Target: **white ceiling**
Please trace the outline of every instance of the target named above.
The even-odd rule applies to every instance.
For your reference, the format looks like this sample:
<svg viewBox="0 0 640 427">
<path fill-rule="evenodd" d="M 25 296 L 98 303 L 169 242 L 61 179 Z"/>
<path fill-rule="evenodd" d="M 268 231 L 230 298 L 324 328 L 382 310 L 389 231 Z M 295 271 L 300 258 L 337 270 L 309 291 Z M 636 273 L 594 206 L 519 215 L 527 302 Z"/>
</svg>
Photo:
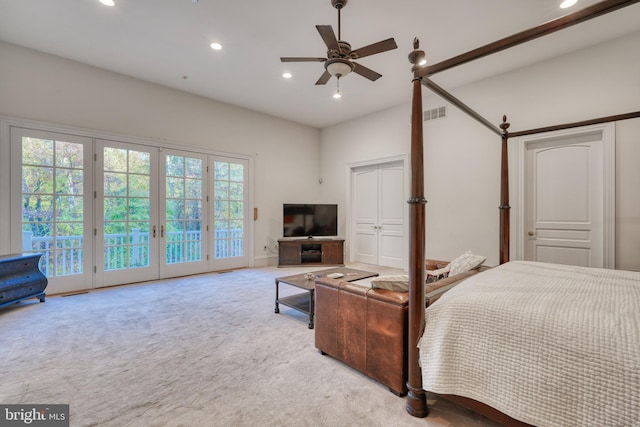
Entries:
<svg viewBox="0 0 640 427">
<path fill-rule="evenodd" d="M 412 38 L 418 37 L 432 64 L 593 4 L 597 0 L 582 0 L 569 11 L 558 9 L 559 0 L 386 0 L 351 0 L 342 11 L 342 37 L 355 49 L 394 36 L 398 49 L 360 59 L 359 63 L 382 74 L 382 78 L 373 82 L 353 73 L 340 80 L 342 99 L 334 101 L 335 78 L 323 87 L 314 84 L 324 70 L 322 63 L 280 63 L 280 56 L 326 57 L 326 48 L 315 27 L 318 23 L 332 25 L 337 34 L 337 12 L 328 0 L 127 0 L 115 0 L 116 7 L 105 7 L 96 0 L 0 0 L 0 40 L 34 49 L 138 78 L 315 127 L 321 128 L 410 101 L 411 74 L 407 56 L 412 49 Z M 640 4 L 629 7 L 500 54 L 437 75 L 435 80 L 449 89 L 453 87 L 640 30 Z M 213 51 L 208 45 L 217 40 L 223 45 L 223 51 Z M 293 73 L 291 80 L 280 77 L 285 70 Z"/>
</svg>

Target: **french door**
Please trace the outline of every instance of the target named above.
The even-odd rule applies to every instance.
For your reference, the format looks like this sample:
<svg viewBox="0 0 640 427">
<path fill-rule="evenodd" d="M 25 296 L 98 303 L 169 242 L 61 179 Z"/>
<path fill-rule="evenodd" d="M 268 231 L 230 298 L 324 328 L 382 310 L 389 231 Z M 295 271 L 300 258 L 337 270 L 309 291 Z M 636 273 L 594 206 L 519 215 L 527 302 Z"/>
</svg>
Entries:
<svg viewBox="0 0 640 427">
<path fill-rule="evenodd" d="M 42 253 L 39 266 L 48 279 L 47 293 L 65 293 L 90 288 L 93 261 L 91 200 L 92 178 L 92 142 L 90 138 L 12 127 L 10 131 L 12 144 L 11 149 L 12 162 L 11 213 L 12 230 L 11 234 L 12 252 Z"/>
<path fill-rule="evenodd" d="M 214 270 L 236 268 L 248 266 L 248 252 L 247 247 L 249 218 L 248 187 L 248 164 L 247 160 L 216 156 L 210 156 L 210 163 L 212 171 L 211 200 L 213 200 L 210 224 L 213 224 L 213 232 L 211 237 L 213 252 L 210 269 Z"/>
<path fill-rule="evenodd" d="M 248 266 L 249 189 L 247 160 L 71 135 L 12 127 L 11 132 L 11 179 L 11 252 L 37 252 L 43 254 L 40 267 L 49 280 L 48 292 L 56 294 L 142 281 Z"/>
<path fill-rule="evenodd" d="M 150 280 L 159 278 L 158 183 L 158 148 L 121 143 L 113 141 L 98 140 L 96 144 L 96 226 L 96 287 Z"/>
<path fill-rule="evenodd" d="M 160 170 L 162 177 L 160 191 L 161 208 L 160 213 L 160 276 L 164 278 L 204 272 L 208 270 L 207 254 L 208 250 L 208 245 L 206 229 L 207 205 L 206 201 L 207 187 L 206 171 L 207 165 L 207 156 L 179 151 L 165 149 L 160 157 Z"/>
</svg>

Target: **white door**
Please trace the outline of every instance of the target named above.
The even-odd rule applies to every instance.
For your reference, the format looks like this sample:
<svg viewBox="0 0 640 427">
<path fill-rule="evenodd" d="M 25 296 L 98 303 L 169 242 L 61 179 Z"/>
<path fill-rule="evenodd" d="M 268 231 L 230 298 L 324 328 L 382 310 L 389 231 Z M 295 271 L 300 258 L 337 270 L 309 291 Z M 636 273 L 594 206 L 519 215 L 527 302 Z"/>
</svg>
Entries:
<svg viewBox="0 0 640 427">
<path fill-rule="evenodd" d="M 399 268 L 404 268 L 403 255 L 405 249 L 404 238 L 404 212 L 407 204 L 404 195 L 404 171 L 401 164 L 386 165 L 379 168 L 379 192 L 380 196 L 378 210 L 378 265 Z"/>
<path fill-rule="evenodd" d="M 206 229 L 207 207 L 206 199 L 207 191 L 207 182 L 206 177 L 207 155 L 166 149 L 160 155 L 160 172 L 162 185 L 160 187 L 160 222 L 159 226 L 160 248 L 160 278 L 166 278 L 201 273 L 208 270 L 207 251 L 208 246 Z"/>
<path fill-rule="evenodd" d="M 353 245 L 354 261 L 376 265 L 378 264 L 378 240 L 377 238 L 379 194 L 378 189 L 378 171 L 377 166 L 354 170 L 353 175 L 353 205 L 354 240 Z"/>
<path fill-rule="evenodd" d="M 247 267 L 249 263 L 249 219 L 249 165 L 247 160 L 218 156 L 209 156 L 209 163 L 212 170 L 210 190 L 212 203 L 211 208 L 211 217 L 212 230 L 210 237 L 213 255 L 210 260 L 210 270 L 220 270 Z"/>
<path fill-rule="evenodd" d="M 13 252 L 43 253 L 38 266 L 48 279 L 47 292 L 53 294 L 71 292 L 91 288 L 93 258 L 92 213 L 92 177 L 91 168 L 92 147 L 90 138 L 12 127 L 10 132 L 12 144 L 12 160 L 11 213 Z"/>
<path fill-rule="evenodd" d="M 524 232 L 524 259 L 545 262 L 593 267 L 608 267 L 605 254 L 605 201 L 611 190 L 606 182 L 605 145 L 602 129 L 578 131 L 551 136 L 541 136 L 526 141 L 525 167 Z"/>
<path fill-rule="evenodd" d="M 97 140 L 96 160 L 96 255 L 96 287 L 151 280 L 159 278 L 159 254 L 158 247 L 160 234 L 158 216 L 158 148 L 103 140 Z"/>
<path fill-rule="evenodd" d="M 404 224 L 406 200 L 404 200 L 404 171 L 402 162 L 388 163 L 353 169 L 353 205 L 354 247 L 353 252 L 355 261 L 377 265 L 399 268 L 405 268 L 404 257 L 405 249 Z"/>
</svg>

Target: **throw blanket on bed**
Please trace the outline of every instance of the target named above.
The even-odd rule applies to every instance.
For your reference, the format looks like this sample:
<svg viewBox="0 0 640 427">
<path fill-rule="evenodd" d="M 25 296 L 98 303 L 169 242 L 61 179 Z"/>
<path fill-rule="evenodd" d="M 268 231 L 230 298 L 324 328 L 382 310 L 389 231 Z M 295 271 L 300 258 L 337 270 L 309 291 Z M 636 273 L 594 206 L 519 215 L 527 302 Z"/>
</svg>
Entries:
<svg viewBox="0 0 640 427">
<path fill-rule="evenodd" d="M 610 270 L 518 261 L 513 261 L 471 277 L 449 291 L 426 311 L 425 332 L 419 344 L 424 390 L 437 393 L 464 396 L 487 404 L 519 420 L 538 426 L 640 426 L 640 272 Z"/>
</svg>

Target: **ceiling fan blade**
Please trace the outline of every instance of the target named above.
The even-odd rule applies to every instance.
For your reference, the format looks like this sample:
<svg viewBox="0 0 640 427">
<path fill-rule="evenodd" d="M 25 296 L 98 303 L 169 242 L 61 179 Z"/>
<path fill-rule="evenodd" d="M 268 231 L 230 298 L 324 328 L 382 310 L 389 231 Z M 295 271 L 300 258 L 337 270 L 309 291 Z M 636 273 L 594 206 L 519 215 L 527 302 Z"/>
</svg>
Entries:
<svg viewBox="0 0 640 427">
<path fill-rule="evenodd" d="M 354 62 L 355 63 L 351 63 L 354 65 L 353 71 L 358 74 L 372 81 L 374 81 L 381 77 L 382 77 L 382 75 L 368 68 Z"/>
<path fill-rule="evenodd" d="M 340 52 L 340 48 L 336 37 L 331 25 L 315 25 L 318 31 L 329 50 L 335 50 Z"/>
<path fill-rule="evenodd" d="M 363 58 L 364 57 L 383 52 L 397 48 L 396 41 L 392 38 L 390 38 L 352 51 L 352 56 L 355 59 Z"/>
<path fill-rule="evenodd" d="M 281 62 L 323 62 L 327 60 L 326 58 L 303 57 L 281 57 Z"/>
<path fill-rule="evenodd" d="M 327 71 L 325 69 L 325 71 L 317 81 L 315 84 L 318 85 L 322 85 L 326 84 L 331 77 L 331 74 Z"/>
</svg>

